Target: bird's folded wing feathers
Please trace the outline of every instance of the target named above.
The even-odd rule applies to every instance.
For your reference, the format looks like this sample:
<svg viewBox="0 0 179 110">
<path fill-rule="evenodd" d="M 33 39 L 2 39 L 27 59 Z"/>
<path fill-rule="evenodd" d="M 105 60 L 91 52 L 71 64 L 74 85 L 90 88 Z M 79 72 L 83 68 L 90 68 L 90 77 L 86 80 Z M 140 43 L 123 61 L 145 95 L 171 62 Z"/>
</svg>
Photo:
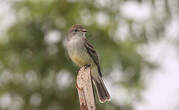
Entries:
<svg viewBox="0 0 179 110">
<path fill-rule="evenodd" d="M 95 51 L 93 46 L 88 42 L 90 41 L 86 41 L 88 40 L 84 38 L 84 42 L 85 41 L 84 45 L 87 50 L 87 51 L 93 60 L 96 65 L 97 65 L 98 71 L 100 76 L 102 77 L 101 69 L 100 68 L 99 61 L 96 51 Z"/>
</svg>

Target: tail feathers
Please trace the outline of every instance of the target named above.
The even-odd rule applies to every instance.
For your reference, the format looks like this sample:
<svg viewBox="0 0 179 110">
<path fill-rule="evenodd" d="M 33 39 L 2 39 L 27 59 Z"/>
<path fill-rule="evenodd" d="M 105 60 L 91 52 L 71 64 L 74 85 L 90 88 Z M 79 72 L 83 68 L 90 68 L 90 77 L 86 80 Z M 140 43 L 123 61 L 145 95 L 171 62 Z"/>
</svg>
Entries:
<svg viewBox="0 0 179 110">
<path fill-rule="evenodd" d="M 94 84 L 96 88 L 98 97 L 100 102 L 103 103 L 107 102 L 105 101 L 110 101 L 110 96 L 107 90 L 101 77 L 99 77 L 98 80 L 94 79 L 93 80 Z"/>
</svg>

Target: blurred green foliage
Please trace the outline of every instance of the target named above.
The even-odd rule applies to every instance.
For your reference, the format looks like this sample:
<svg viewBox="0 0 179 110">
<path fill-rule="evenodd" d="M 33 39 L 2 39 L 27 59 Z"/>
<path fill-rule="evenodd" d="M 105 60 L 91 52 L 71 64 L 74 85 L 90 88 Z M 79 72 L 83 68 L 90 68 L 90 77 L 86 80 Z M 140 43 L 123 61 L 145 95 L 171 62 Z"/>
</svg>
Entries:
<svg viewBox="0 0 179 110">
<path fill-rule="evenodd" d="M 118 9 L 121 2 L 125 2 L 127 0 L 116 1 L 118 0 L 110 1 L 107 6 L 100 5 L 94 0 L 88 0 L 84 1 L 76 0 L 20 0 L 12 3 L 12 5 L 16 15 L 16 22 L 8 29 L 6 38 L 8 38 L 7 42 L 1 43 L 0 48 L 0 95 L 7 93 L 12 95 L 14 101 L 22 105 L 17 109 L 12 109 L 15 110 L 79 110 L 79 103 L 75 83 L 77 67 L 72 63 L 67 55 L 65 48 L 65 38 L 70 27 L 74 24 L 83 24 L 88 30 L 87 37 L 96 49 L 100 57 L 100 60 L 103 72 L 103 76 L 108 77 L 113 70 L 116 64 L 124 74 L 121 76 L 123 80 L 116 82 L 117 85 L 122 86 L 136 96 L 136 98 L 130 100 L 135 100 L 140 99 L 140 93 L 145 87 L 142 78 L 142 72 L 143 68 L 147 68 L 151 69 L 155 66 L 144 58 L 138 51 L 139 46 L 147 43 L 149 39 L 146 32 L 145 28 L 142 28 L 142 34 L 136 35 L 132 29 L 131 26 L 136 23 L 135 21 L 122 17 Z M 111 102 L 104 104 L 98 104 L 98 110 L 133 110 L 133 106 L 132 103 L 120 104 L 115 103 L 113 100 Z M 129 27 L 128 37 L 124 40 L 116 39 L 115 35 L 118 25 L 121 20 L 126 21 Z M 99 24 L 96 19 L 99 13 L 103 12 L 108 18 L 108 22 L 104 25 Z M 159 31 L 163 31 L 163 24 L 159 22 L 154 28 L 154 33 L 157 37 Z M 57 33 L 58 40 L 51 43 L 48 36 L 51 31 Z M 65 86 L 61 84 L 61 77 L 66 78 L 67 82 L 70 78 L 70 85 Z M 6 108 L 6 110 L 12 110 L 11 108 Z"/>
</svg>

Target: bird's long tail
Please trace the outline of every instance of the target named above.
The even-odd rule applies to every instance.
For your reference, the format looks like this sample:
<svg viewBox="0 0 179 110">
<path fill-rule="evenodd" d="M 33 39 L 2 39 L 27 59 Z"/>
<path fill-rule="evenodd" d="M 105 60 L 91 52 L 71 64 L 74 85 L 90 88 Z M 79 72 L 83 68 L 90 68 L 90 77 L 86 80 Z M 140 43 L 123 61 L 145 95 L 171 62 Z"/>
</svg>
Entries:
<svg viewBox="0 0 179 110">
<path fill-rule="evenodd" d="M 100 102 L 103 103 L 107 101 L 110 101 L 110 96 L 107 90 L 101 77 L 100 76 L 96 79 L 97 78 L 93 78 L 93 82 L 96 88 L 97 94 Z"/>
</svg>

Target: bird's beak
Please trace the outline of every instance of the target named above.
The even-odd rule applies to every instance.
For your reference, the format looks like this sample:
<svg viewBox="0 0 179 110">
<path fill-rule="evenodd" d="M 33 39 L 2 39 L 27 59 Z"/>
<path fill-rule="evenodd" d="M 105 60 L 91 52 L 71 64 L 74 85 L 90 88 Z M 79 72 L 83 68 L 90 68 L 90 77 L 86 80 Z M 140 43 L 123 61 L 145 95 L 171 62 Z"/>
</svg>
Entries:
<svg viewBox="0 0 179 110">
<path fill-rule="evenodd" d="M 87 32 L 87 30 L 85 29 L 80 30 L 83 32 Z"/>
</svg>

